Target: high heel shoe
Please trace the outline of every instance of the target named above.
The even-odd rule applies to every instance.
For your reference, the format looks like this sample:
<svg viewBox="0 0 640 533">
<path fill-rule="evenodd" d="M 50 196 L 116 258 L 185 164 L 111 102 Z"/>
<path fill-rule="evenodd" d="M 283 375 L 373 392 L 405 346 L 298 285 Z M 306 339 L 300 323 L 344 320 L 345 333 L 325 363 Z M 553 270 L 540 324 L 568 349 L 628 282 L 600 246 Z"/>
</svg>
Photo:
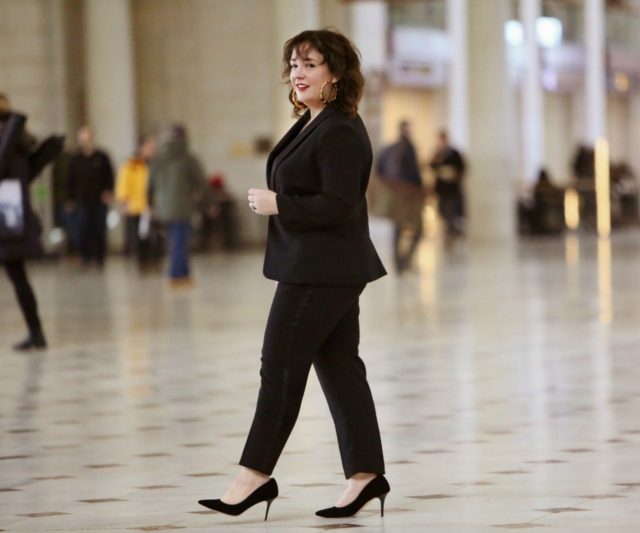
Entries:
<svg viewBox="0 0 640 533">
<path fill-rule="evenodd" d="M 266 522 L 271 504 L 278 495 L 278 488 L 276 480 L 272 478 L 267 482 L 259 487 L 245 498 L 244 500 L 236 504 L 227 504 L 219 499 L 207 500 L 199 500 L 198 503 L 208 508 L 228 515 L 237 516 L 243 513 L 251 507 L 261 502 L 266 501 L 267 505 L 265 517 Z"/>
<path fill-rule="evenodd" d="M 341 518 L 353 516 L 367 503 L 374 498 L 380 499 L 381 505 L 381 517 L 384 517 L 384 502 L 390 490 L 390 486 L 384 475 L 379 475 L 367 484 L 353 502 L 343 507 L 334 507 L 318 510 L 315 515 L 327 518 Z"/>
</svg>

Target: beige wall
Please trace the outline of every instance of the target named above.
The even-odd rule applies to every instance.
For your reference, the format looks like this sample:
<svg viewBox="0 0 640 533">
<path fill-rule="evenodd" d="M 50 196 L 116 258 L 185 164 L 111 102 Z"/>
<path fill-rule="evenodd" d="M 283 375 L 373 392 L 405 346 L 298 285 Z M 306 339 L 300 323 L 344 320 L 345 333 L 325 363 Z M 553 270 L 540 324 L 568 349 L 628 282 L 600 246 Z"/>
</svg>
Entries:
<svg viewBox="0 0 640 533">
<path fill-rule="evenodd" d="M 349 7 L 348 2 L 344 2 L 344 0 L 319 0 L 320 6 L 320 17 L 322 28 L 326 27 L 338 30 L 346 35 L 348 35 L 350 31 L 349 16 Z"/>
<path fill-rule="evenodd" d="M 62 87 L 61 102 L 64 109 L 64 123 L 69 135 L 68 144 L 76 146 L 75 133 L 87 120 L 85 81 L 84 42 L 84 0 L 54 0 L 63 5 L 62 14 L 62 28 L 59 30 L 61 34 L 62 52 L 64 59 L 61 66 L 63 70 L 61 78 Z"/>
<path fill-rule="evenodd" d="M 1 0 L 0 5 L 0 91 L 8 94 L 15 109 L 23 111 L 29 115 L 29 128 L 37 134 L 43 134 L 51 126 L 55 105 L 51 100 L 51 90 L 50 85 L 51 69 L 49 65 L 52 59 L 51 34 L 47 21 L 49 8 L 47 0 Z"/>
<path fill-rule="evenodd" d="M 165 121 L 181 121 L 188 127 L 194 152 L 200 157 L 207 173 L 223 171 L 232 192 L 237 195 L 242 209 L 247 188 L 264 186 L 264 155 L 253 153 L 252 142 L 257 137 L 271 134 L 270 94 L 278 80 L 279 63 L 271 57 L 270 48 L 271 16 L 270 3 L 251 0 L 196 0 L 177 2 L 173 0 L 138 0 L 133 3 L 135 38 L 135 56 L 139 116 L 137 122 L 142 133 Z M 251 238 L 259 236 L 264 221 L 252 216 L 244 218 L 244 235 Z"/>
<path fill-rule="evenodd" d="M 632 167 L 636 171 L 636 175 L 640 180 L 640 92 L 637 92 L 629 96 L 629 117 L 628 142 L 629 150 L 628 159 Z"/>
<path fill-rule="evenodd" d="M 1 0 L 0 5 L 0 92 L 8 93 L 15 109 L 23 111 L 29 115 L 29 127 L 35 134 L 44 135 L 54 131 L 74 132 L 84 121 L 84 83 L 82 9 L 83 0 Z"/>
</svg>

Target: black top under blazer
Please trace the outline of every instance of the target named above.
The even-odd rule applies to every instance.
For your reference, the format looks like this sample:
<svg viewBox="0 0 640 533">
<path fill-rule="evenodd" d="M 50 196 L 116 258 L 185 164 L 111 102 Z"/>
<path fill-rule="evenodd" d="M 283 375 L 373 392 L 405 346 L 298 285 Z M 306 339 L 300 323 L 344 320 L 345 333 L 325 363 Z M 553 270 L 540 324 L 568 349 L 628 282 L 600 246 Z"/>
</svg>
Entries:
<svg viewBox="0 0 640 533">
<path fill-rule="evenodd" d="M 338 285 L 364 284 L 384 276 L 386 272 L 370 239 L 366 194 L 372 163 L 372 149 L 364 124 L 359 116 L 352 117 L 329 105 L 304 129 L 310 118 L 308 110 L 291 128 L 270 153 L 267 163 L 267 181 L 269 189 L 276 192 L 278 214 L 269 217 L 268 237 L 263 274 L 268 278 L 282 282 L 299 284 Z"/>
</svg>

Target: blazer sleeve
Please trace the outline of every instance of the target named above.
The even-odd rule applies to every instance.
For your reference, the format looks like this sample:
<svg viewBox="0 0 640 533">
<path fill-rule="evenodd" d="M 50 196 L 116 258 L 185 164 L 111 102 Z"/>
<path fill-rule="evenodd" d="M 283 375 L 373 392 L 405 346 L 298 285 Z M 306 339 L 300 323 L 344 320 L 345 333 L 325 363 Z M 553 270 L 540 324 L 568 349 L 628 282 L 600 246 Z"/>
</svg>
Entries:
<svg viewBox="0 0 640 533">
<path fill-rule="evenodd" d="M 325 132 L 318 138 L 316 152 L 321 181 L 321 190 L 318 194 L 304 195 L 293 195 L 277 194 L 276 199 L 279 219 L 286 229 L 303 231 L 307 229 L 329 227 L 341 224 L 349 218 L 361 199 L 361 188 L 360 179 L 364 164 L 364 147 L 356 132 L 347 124 L 338 124 Z"/>
<path fill-rule="evenodd" d="M 50 163 L 62 152 L 64 144 L 64 136 L 50 136 L 32 153 L 29 155 L 30 171 L 30 181 L 34 180 L 43 169 Z"/>
</svg>

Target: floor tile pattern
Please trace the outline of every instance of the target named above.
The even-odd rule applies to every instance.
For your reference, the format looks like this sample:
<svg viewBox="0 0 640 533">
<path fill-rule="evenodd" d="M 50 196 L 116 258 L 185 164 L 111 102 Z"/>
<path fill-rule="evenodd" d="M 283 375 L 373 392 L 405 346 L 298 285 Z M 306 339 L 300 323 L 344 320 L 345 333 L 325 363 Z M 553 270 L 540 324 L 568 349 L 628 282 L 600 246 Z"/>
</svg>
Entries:
<svg viewBox="0 0 640 533">
<path fill-rule="evenodd" d="M 377 499 L 354 518 L 331 521 L 314 516 L 315 509 L 334 504 L 343 482 L 333 425 L 316 379 L 311 377 L 299 420 L 275 473 L 283 496 L 274 502 L 266 525 L 262 505 L 235 519 L 202 509 L 196 500 L 220 496 L 234 471 L 256 400 L 261 339 L 274 285 L 261 277 L 261 251 L 194 258 L 195 287 L 175 290 L 158 275 L 141 275 L 123 258 L 111 258 L 104 271 L 83 271 L 68 262 L 33 264 L 31 269 L 51 347 L 44 353 L 16 354 L 6 348 L 24 332 L 8 282 L 0 278 L 0 531 L 289 531 L 351 529 L 392 532 L 484 532 L 525 529 L 589 533 L 640 531 L 640 275 L 640 230 L 615 234 L 610 244 L 585 235 L 521 242 L 512 249 L 477 249 L 461 243 L 446 249 L 435 239 L 422 244 L 415 270 L 401 277 L 391 275 L 369 286 L 362 297 L 362 354 L 376 399 L 392 490 L 382 519 Z M 373 231 L 386 260 L 389 256 L 390 230 L 381 223 Z"/>
</svg>

